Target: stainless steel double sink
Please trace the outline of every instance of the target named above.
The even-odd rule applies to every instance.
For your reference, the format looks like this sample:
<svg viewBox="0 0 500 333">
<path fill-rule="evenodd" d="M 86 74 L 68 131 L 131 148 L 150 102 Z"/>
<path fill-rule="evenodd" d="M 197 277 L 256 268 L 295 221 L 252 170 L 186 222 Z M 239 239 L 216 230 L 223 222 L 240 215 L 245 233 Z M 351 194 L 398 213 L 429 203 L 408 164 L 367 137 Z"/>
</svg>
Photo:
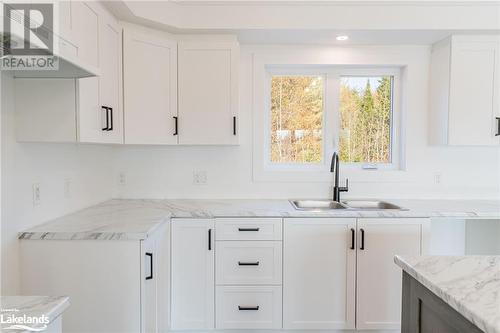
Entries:
<svg viewBox="0 0 500 333">
<path fill-rule="evenodd" d="M 399 206 L 385 201 L 373 200 L 346 200 L 341 202 L 337 202 L 332 200 L 323 200 L 317 199 L 309 200 L 290 200 L 291 203 L 296 210 L 315 211 L 341 210 L 345 209 L 352 210 L 406 210 Z"/>
</svg>

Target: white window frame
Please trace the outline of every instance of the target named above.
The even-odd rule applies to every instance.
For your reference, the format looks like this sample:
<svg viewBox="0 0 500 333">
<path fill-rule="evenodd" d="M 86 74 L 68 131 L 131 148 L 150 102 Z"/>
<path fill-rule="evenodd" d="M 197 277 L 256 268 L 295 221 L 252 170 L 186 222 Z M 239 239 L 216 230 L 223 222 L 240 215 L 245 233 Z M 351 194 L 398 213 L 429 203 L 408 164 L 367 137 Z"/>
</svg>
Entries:
<svg viewBox="0 0 500 333">
<path fill-rule="evenodd" d="M 365 180 L 372 179 L 376 181 L 380 176 L 380 172 L 391 171 L 402 171 L 404 166 L 402 159 L 403 153 L 401 103 L 401 79 L 403 69 L 401 65 L 388 66 L 372 65 L 363 65 L 312 63 L 299 64 L 291 57 L 282 57 L 287 61 L 274 62 L 267 59 L 254 56 L 253 97 L 253 129 L 254 133 L 253 144 L 253 181 L 286 182 L 320 182 L 331 181 L 332 177 L 330 170 L 331 155 L 337 150 L 340 125 L 339 109 L 340 103 L 340 78 L 344 76 L 393 76 L 391 136 L 391 163 L 376 163 L 377 169 L 369 168 L 363 163 L 341 163 L 342 177 L 351 176 Z M 316 75 L 324 77 L 324 100 L 322 137 L 322 159 L 320 163 L 274 163 L 270 161 L 270 140 L 271 136 L 270 115 L 271 76 L 277 75 Z"/>
</svg>

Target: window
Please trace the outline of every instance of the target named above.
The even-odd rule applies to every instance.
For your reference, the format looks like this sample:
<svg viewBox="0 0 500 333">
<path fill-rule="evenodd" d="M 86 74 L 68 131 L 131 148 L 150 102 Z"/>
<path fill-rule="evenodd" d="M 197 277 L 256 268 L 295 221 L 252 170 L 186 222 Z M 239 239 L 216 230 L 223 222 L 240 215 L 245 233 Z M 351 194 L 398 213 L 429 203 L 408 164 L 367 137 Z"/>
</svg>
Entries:
<svg viewBox="0 0 500 333">
<path fill-rule="evenodd" d="M 340 99 L 339 114 L 340 118 L 339 151 L 341 162 L 371 164 L 386 164 L 392 162 L 391 146 L 392 140 L 392 108 L 393 76 L 343 76 L 340 80 Z"/>
<path fill-rule="evenodd" d="M 399 106 L 399 91 L 401 71 L 400 67 L 373 67 L 318 65 L 308 64 L 302 65 L 294 64 L 295 57 L 283 57 L 285 63 L 275 62 L 274 56 L 269 58 L 255 58 L 254 79 L 253 176 L 256 181 L 306 181 L 321 182 L 331 180 L 330 163 L 333 152 L 338 151 L 345 175 L 356 175 L 357 179 L 373 180 L 373 176 L 362 170 L 398 170 L 405 167 L 400 159 L 404 152 L 400 140 L 401 136 Z"/>
<path fill-rule="evenodd" d="M 323 160 L 322 137 L 324 98 L 324 81 L 322 76 L 279 76 L 271 76 L 270 131 L 270 163 L 319 163 Z"/>
</svg>

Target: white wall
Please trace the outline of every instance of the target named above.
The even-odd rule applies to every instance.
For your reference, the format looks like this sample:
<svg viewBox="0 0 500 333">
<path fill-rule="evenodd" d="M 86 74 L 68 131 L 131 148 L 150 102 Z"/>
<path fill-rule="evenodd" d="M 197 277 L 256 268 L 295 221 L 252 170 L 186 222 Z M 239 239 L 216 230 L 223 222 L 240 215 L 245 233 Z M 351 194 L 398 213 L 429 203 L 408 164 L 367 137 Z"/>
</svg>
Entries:
<svg viewBox="0 0 500 333">
<path fill-rule="evenodd" d="M 2 119 L 1 138 L 2 183 L 1 250 L 1 295 L 18 294 L 19 268 L 17 233 L 28 227 L 105 200 L 111 198 L 112 188 L 112 157 L 113 151 L 112 147 L 106 147 L 63 144 L 20 144 L 15 142 L 15 132 L 13 79 L 3 72 L 1 88 Z M 41 187 L 41 204 L 34 208 L 32 197 L 32 183 L 39 183 Z M 65 179 L 71 179 L 70 197 L 66 199 L 64 187 Z"/>
<path fill-rule="evenodd" d="M 381 174 L 366 170 L 363 174 L 351 174 L 344 172 L 342 176 L 350 178 L 350 190 L 346 197 L 415 198 L 474 198 L 489 199 L 500 198 L 500 149 L 488 147 L 429 147 L 428 142 L 428 125 L 427 108 L 430 49 L 425 46 L 354 47 L 350 48 L 310 47 L 307 51 L 301 50 L 318 59 L 331 59 L 340 63 L 365 63 L 375 58 L 381 64 L 398 63 L 406 66 L 405 83 L 403 87 L 404 107 L 403 112 L 405 132 L 406 171 L 388 171 Z M 240 82 L 240 147 L 117 147 L 115 163 L 115 196 L 137 198 L 264 198 L 327 197 L 331 194 L 331 182 L 254 182 L 252 174 L 252 73 L 252 57 L 254 53 L 261 55 L 278 51 L 292 53 L 299 48 L 244 46 L 241 53 Z M 193 185 L 193 171 L 207 171 L 208 184 L 204 185 Z M 126 185 L 118 184 L 119 173 L 125 174 Z M 441 184 L 435 184 L 435 174 L 441 174 Z"/>
</svg>

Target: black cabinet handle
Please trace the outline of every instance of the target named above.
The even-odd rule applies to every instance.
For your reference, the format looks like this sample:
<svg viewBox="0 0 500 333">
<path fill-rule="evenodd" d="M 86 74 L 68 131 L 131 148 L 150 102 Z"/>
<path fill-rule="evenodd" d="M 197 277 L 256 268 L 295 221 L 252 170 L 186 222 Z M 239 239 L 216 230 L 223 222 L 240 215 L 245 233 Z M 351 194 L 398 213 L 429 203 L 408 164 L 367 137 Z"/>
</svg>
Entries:
<svg viewBox="0 0 500 333">
<path fill-rule="evenodd" d="M 174 131 L 173 135 L 176 136 L 174 135 L 178 135 L 178 118 L 177 116 L 173 116 L 174 122 Z"/>
<path fill-rule="evenodd" d="M 113 109 L 112 107 L 108 107 L 110 115 L 110 126 L 108 130 L 108 131 L 112 131 L 113 129 Z"/>
<path fill-rule="evenodd" d="M 102 128 L 102 131 L 108 131 L 109 127 L 109 122 L 108 111 L 108 107 L 104 106 L 101 106 L 101 109 L 105 111 L 106 121 L 106 127 Z"/>
<path fill-rule="evenodd" d="M 246 306 L 238 306 L 238 310 L 241 311 L 257 311 L 259 310 L 259 306 L 248 307 Z"/>
<path fill-rule="evenodd" d="M 238 261 L 238 265 L 241 266 L 259 266 L 259 261 L 253 262 L 242 262 Z"/>
<path fill-rule="evenodd" d="M 500 117 L 496 117 L 497 123 L 497 134 L 496 132 L 495 136 L 500 136 Z"/>
<path fill-rule="evenodd" d="M 355 248 L 355 229 L 353 228 L 349 229 L 351 230 L 351 245 L 350 249 L 354 250 Z"/>
<path fill-rule="evenodd" d="M 233 116 L 233 135 L 236 135 L 236 116 Z"/>
<path fill-rule="evenodd" d="M 209 229 L 208 232 L 208 250 L 211 251 L 212 249 L 212 229 Z"/>
<path fill-rule="evenodd" d="M 360 250 L 365 250 L 364 237 L 365 232 L 364 229 L 361 228 L 360 230 L 361 232 L 361 243 Z"/>
<path fill-rule="evenodd" d="M 261 229 L 259 228 L 238 228 L 238 231 L 241 232 L 257 232 Z"/>
<path fill-rule="evenodd" d="M 153 253 L 146 252 L 145 254 L 148 258 L 149 256 L 150 266 L 150 272 L 149 276 L 146 276 L 145 280 L 149 280 L 153 279 Z"/>
</svg>

